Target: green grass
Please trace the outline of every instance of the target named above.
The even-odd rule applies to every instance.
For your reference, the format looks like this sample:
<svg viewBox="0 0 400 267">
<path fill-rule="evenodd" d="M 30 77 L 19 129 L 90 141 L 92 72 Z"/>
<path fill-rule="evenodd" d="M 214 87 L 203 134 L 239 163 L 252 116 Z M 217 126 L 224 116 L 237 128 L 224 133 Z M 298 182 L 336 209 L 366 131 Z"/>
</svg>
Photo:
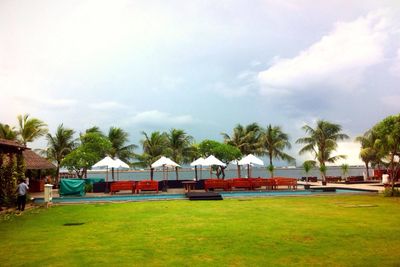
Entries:
<svg viewBox="0 0 400 267">
<path fill-rule="evenodd" d="M 116 204 L 89 204 L 62 206 L 55 206 L 48 209 L 40 208 L 27 211 L 20 216 L 16 216 L 0 221 L 0 266 L 182 266 L 383 266 L 400 266 L 400 199 L 369 195 L 343 195 L 324 197 L 284 197 L 242 200 L 235 199 L 220 201 L 174 201 L 136 202 Z M 85 223 L 77 226 L 63 226 L 69 223 Z"/>
</svg>

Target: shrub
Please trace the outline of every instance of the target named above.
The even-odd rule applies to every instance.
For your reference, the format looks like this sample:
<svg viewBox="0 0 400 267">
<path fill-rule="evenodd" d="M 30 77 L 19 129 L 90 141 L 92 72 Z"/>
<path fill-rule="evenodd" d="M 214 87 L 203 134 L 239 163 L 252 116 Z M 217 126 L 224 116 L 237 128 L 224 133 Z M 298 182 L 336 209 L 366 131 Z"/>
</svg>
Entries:
<svg viewBox="0 0 400 267">
<path fill-rule="evenodd" d="M 87 193 L 88 192 L 92 192 L 93 187 L 92 184 L 88 183 L 86 184 L 85 185 L 85 192 Z"/>
<path fill-rule="evenodd" d="M 398 188 L 394 188 L 393 190 L 393 192 L 391 187 L 384 189 L 383 195 L 386 197 L 400 197 L 400 191 Z"/>
</svg>

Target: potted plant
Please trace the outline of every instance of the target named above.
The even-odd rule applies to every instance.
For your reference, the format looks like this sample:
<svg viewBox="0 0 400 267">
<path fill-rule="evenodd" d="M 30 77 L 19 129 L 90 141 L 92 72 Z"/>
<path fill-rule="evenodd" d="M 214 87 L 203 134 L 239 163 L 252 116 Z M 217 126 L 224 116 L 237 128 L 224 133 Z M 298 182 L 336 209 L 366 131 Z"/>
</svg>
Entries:
<svg viewBox="0 0 400 267">
<path fill-rule="evenodd" d="M 310 189 L 310 185 L 308 183 L 308 175 L 310 171 L 311 171 L 314 166 L 315 168 L 315 161 L 309 160 L 307 161 L 305 161 L 302 166 L 304 170 L 306 177 L 306 184 L 304 186 L 305 189 Z"/>
<path fill-rule="evenodd" d="M 341 165 L 342 175 L 342 179 L 345 180 L 346 180 L 349 169 L 349 165 L 347 164 L 343 164 Z"/>
</svg>

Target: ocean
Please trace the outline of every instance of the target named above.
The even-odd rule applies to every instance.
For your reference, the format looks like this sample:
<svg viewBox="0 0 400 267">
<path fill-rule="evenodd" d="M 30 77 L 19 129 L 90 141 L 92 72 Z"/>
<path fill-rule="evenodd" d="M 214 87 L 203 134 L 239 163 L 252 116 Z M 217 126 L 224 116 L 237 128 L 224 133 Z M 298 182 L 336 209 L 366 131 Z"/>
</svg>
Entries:
<svg viewBox="0 0 400 267">
<path fill-rule="evenodd" d="M 150 170 L 136 170 L 118 171 L 114 170 L 114 180 L 143 180 L 150 179 Z M 279 176 L 299 178 L 306 176 L 303 169 L 301 168 L 276 168 L 273 176 Z M 154 180 L 163 180 L 164 178 L 168 180 L 176 180 L 175 170 L 170 168 L 164 172 L 161 170 L 154 170 Z M 195 173 L 194 169 L 188 168 L 183 168 L 178 171 L 179 180 L 193 180 L 195 177 Z M 268 178 L 270 175 L 266 167 L 251 167 L 251 177 L 259 177 Z M 215 171 L 210 175 L 210 168 L 203 168 L 201 172 L 198 167 L 198 179 L 216 178 Z M 347 176 L 363 176 L 363 173 L 366 171 L 365 167 L 350 167 Z M 88 178 L 102 178 L 106 179 L 107 173 L 104 169 L 104 171 L 88 171 Z M 342 171 L 340 167 L 328 167 L 327 176 L 342 176 Z M 225 178 L 234 178 L 238 177 L 237 168 L 230 168 L 225 170 Z M 314 168 L 307 176 L 315 176 L 320 178 L 320 171 Z M 247 177 L 247 169 L 241 169 L 241 177 Z M 108 180 L 112 182 L 112 174 L 110 170 L 108 172 Z"/>
</svg>

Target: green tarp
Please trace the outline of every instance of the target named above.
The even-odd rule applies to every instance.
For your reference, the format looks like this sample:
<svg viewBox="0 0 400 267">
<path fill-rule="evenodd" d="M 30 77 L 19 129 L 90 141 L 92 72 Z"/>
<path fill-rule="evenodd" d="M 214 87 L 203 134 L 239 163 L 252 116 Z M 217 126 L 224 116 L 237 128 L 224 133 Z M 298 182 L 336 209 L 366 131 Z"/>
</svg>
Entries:
<svg viewBox="0 0 400 267">
<path fill-rule="evenodd" d="M 81 179 L 61 179 L 60 184 L 59 192 L 60 196 L 71 195 L 77 195 L 84 196 L 85 194 L 85 180 Z"/>
<path fill-rule="evenodd" d="M 86 178 L 84 179 L 86 183 L 86 184 L 90 184 L 93 185 L 94 183 L 103 182 L 106 180 L 103 178 Z"/>
</svg>

